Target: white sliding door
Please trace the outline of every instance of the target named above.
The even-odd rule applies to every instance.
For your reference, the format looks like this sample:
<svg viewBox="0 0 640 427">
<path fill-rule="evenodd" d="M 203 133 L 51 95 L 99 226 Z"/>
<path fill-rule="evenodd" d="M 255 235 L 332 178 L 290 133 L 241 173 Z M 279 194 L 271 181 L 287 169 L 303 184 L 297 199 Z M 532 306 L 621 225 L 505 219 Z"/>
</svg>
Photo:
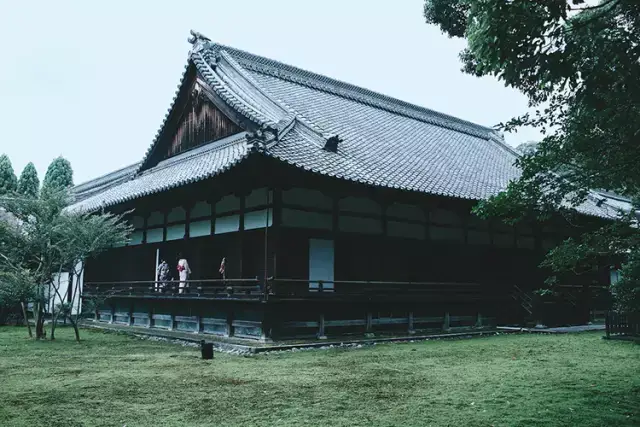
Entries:
<svg viewBox="0 0 640 427">
<path fill-rule="evenodd" d="M 319 281 L 323 281 L 323 289 L 333 291 L 334 287 L 333 281 L 334 279 L 334 244 L 333 240 L 317 239 L 309 239 L 309 289 L 316 292 L 319 288 Z"/>
</svg>

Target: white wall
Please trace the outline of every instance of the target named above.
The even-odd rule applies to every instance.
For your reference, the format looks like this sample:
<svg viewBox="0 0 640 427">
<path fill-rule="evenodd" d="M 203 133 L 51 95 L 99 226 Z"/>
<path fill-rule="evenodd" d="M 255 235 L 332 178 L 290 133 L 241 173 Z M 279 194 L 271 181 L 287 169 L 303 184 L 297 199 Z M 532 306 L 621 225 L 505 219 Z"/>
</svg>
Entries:
<svg viewBox="0 0 640 427">
<path fill-rule="evenodd" d="M 58 294 L 53 287 L 50 289 L 49 296 L 49 302 L 47 308 L 47 313 L 51 313 L 54 307 L 62 301 L 66 301 L 69 284 L 69 272 L 62 272 L 62 273 L 54 275 L 53 282 L 58 290 Z M 80 296 L 82 291 L 83 279 L 83 271 L 80 276 L 76 275 L 73 276 L 73 287 L 72 314 L 78 314 L 81 310 L 81 301 Z M 76 271 L 80 270 L 83 264 L 79 263 L 76 267 Z"/>
</svg>

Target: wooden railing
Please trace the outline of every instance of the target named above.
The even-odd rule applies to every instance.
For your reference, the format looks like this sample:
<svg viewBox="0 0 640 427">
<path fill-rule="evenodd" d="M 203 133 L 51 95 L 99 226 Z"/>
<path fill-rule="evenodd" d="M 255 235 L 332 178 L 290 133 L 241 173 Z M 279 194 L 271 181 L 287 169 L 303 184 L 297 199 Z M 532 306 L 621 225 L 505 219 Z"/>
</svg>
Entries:
<svg viewBox="0 0 640 427">
<path fill-rule="evenodd" d="M 496 296 L 486 294 L 479 283 L 429 282 L 366 281 L 312 281 L 300 279 L 269 279 L 267 288 L 269 295 L 284 299 L 289 298 L 319 299 L 360 298 L 379 298 L 392 299 L 412 297 L 428 298 L 434 301 L 452 299 L 474 301 Z"/>
<path fill-rule="evenodd" d="M 257 278 L 251 279 L 229 279 L 225 280 L 219 279 L 176 281 L 136 281 L 114 282 L 88 282 L 83 285 L 83 297 L 153 297 L 192 298 L 196 297 L 205 298 L 247 298 L 251 299 L 262 298 L 264 290 Z"/>
<path fill-rule="evenodd" d="M 180 281 L 169 281 L 163 282 L 149 281 L 101 282 L 85 283 L 83 287 L 83 297 L 107 297 L 192 298 L 197 297 L 211 299 L 243 298 L 256 299 L 273 298 L 284 299 L 370 299 L 374 298 L 388 300 L 414 298 L 427 299 L 431 301 L 478 301 L 494 299 L 500 296 L 506 298 L 510 296 L 492 288 L 486 288 L 478 283 L 434 282 L 366 281 L 312 281 L 300 279 L 268 279 L 266 291 L 259 279 L 226 279 L 190 280 L 183 282 L 184 288 L 180 287 Z"/>
<path fill-rule="evenodd" d="M 605 324 L 606 328 L 606 337 L 617 336 L 640 336 L 640 312 L 632 313 L 621 313 L 613 311 L 608 311 Z"/>
</svg>

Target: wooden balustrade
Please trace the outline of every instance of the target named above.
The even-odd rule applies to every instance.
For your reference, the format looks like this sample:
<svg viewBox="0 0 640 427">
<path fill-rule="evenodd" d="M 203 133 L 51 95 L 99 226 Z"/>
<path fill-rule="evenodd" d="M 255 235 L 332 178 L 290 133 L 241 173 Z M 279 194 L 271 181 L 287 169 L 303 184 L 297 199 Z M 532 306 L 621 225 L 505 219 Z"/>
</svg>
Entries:
<svg viewBox="0 0 640 427">
<path fill-rule="evenodd" d="M 95 282 L 84 284 L 83 295 L 87 297 L 99 296 L 110 297 L 189 298 L 222 299 L 262 299 L 266 297 L 273 297 L 281 299 L 339 299 L 350 298 L 357 299 L 380 298 L 388 299 L 425 298 L 434 301 L 454 300 L 459 301 L 479 301 L 485 299 L 495 299 L 499 294 L 477 283 L 373 281 L 313 281 L 298 279 L 268 279 L 266 290 L 258 279 L 222 279 L 189 280 L 183 283 L 184 287 L 180 287 L 181 281 L 158 282 L 154 281 Z"/>
<path fill-rule="evenodd" d="M 606 322 L 605 324 L 607 337 L 616 336 L 640 336 L 640 312 L 632 313 L 621 313 L 613 311 L 609 311 L 606 316 Z"/>
<path fill-rule="evenodd" d="M 83 285 L 83 297 L 130 297 L 177 298 L 245 298 L 252 299 L 261 298 L 264 294 L 264 289 L 256 277 L 252 279 L 230 279 L 226 280 L 216 279 L 177 281 L 135 281 L 113 282 L 88 282 Z"/>
<path fill-rule="evenodd" d="M 428 298 L 434 300 L 453 298 L 460 300 L 476 301 L 485 298 L 496 298 L 493 294 L 489 295 L 483 289 L 482 285 L 477 283 L 429 282 L 364 281 L 314 281 L 291 279 L 271 279 L 268 283 L 269 294 L 281 298 L 302 298 L 306 299 L 321 298 L 325 299 L 338 298 L 359 298 L 376 297 L 388 299 L 414 297 Z"/>
</svg>

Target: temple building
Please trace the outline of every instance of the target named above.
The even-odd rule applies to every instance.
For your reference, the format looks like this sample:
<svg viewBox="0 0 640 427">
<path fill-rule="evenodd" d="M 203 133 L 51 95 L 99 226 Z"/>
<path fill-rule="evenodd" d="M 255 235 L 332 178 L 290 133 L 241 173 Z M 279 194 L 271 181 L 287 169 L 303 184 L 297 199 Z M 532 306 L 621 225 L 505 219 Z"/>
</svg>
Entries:
<svg viewBox="0 0 640 427">
<path fill-rule="evenodd" d="M 95 314 L 97 321 L 255 339 L 391 332 L 408 333 L 423 329 L 483 328 L 500 323 L 522 323 L 531 315 L 530 292 L 542 286 L 546 273 L 537 267 L 547 250 L 576 231 L 561 218 L 542 223 L 520 224 L 514 227 L 472 216 L 473 204 L 502 190 L 520 173 L 514 164 L 517 155 L 492 128 L 485 127 L 237 49 L 214 43 L 199 33 L 192 33 L 192 48 L 176 94 L 153 142 L 140 162 L 75 187 L 72 211 L 125 213 L 135 230 L 126 246 L 113 248 L 86 263 L 82 296 L 104 299 Z M 577 279 L 566 295 L 568 317 L 561 322 L 581 321 L 592 307 L 594 283 L 606 284 L 608 272 L 603 270 Z M 615 216 L 615 210 L 593 196 L 580 208 L 585 224 Z M 192 274 L 180 284 L 177 260 L 186 259 Z M 158 264 L 165 260 L 171 277 L 158 281 Z"/>
</svg>

